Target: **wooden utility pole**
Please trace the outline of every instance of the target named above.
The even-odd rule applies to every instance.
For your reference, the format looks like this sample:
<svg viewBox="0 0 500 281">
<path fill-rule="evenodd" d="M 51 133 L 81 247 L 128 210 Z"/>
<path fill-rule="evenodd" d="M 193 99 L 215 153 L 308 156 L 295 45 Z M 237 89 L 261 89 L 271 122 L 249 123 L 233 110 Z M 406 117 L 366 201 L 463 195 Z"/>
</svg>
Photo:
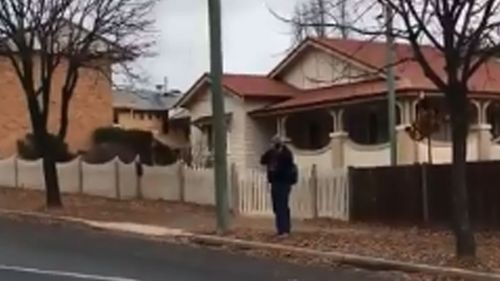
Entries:
<svg viewBox="0 0 500 281">
<path fill-rule="evenodd" d="M 395 61 L 394 39 L 393 30 L 393 13 L 392 9 L 389 4 L 385 5 L 386 26 L 387 48 L 387 55 L 386 59 L 387 71 L 386 73 L 387 77 L 388 107 L 388 128 L 390 144 L 390 164 L 393 166 L 397 165 L 397 149 L 396 126 L 396 104 L 395 81 L 394 67 Z"/>
<path fill-rule="evenodd" d="M 217 229 L 219 233 L 226 233 L 229 227 L 229 212 L 227 166 L 227 140 L 222 82 L 223 70 L 222 44 L 221 27 L 221 7 L 220 0 L 208 0 L 209 14 L 210 42 L 210 52 L 211 70 L 210 77 L 212 97 L 212 114 L 213 118 L 214 138 L 215 167 L 214 171 L 215 175 L 215 189 L 217 221 Z"/>
</svg>

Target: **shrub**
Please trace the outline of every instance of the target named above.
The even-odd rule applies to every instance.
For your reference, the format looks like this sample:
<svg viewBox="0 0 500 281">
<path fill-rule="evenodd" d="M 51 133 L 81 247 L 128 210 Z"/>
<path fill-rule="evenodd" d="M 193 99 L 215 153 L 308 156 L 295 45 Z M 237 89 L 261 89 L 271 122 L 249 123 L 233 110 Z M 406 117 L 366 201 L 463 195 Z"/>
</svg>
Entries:
<svg viewBox="0 0 500 281">
<path fill-rule="evenodd" d="M 30 133 L 25 136 L 25 138 L 17 141 L 17 149 L 19 157 L 23 159 L 30 160 L 36 160 L 41 158 L 42 156 L 41 152 L 36 147 L 34 135 Z M 57 162 L 65 162 L 69 161 L 75 157 L 69 150 L 67 144 L 55 135 L 50 134 L 48 141 L 48 148 L 54 157 Z"/>
<path fill-rule="evenodd" d="M 112 128 L 98 128 L 93 134 L 93 142 L 94 146 L 103 146 L 99 149 L 107 148 L 112 150 L 106 153 L 109 154 L 115 153 L 115 156 L 119 156 L 118 152 L 127 150 L 141 156 L 141 161 L 147 164 L 152 164 L 152 150 L 153 136 L 151 132 L 139 130 L 125 130 L 125 129 L 110 127 Z M 112 148 L 111 143 L 115 146 Z"/>
<path fill-rule="evenodd" d="M 178 153 L 177 153 L 168 147 L 157 141 L 154 141 L 152 149 L 153 153 L 154 163 L 161 166 L 165 166 L 170 165 L 175 163 L 179 157 Z"/>
<path fill-rule="evenodd" d="M 140 130 L 127 130 L 119 128 L 111 127 L 109 128 L 100 128 L 95 130 L 93 134 L 93 141 L 95 144 L 102 143 L 117 143 L 128 144 L 136 146 L 145 145 L 143 144 L 147 143 L 149 148 L 152 141 L 153 137 L 151 132 L 144 131 Z"/>
<path fill-rule="evenodd" d="M 134 161 L 137 154 L 131 149 L 127 146 L 119 144 L 113 143 L 101 143 L 95 145 L 83 155 L 83 160 L 88 163 L 95 164 L 100 164 L 108 162 L 117 157 L 124 163 L 130 163 Z"/>
</svg>

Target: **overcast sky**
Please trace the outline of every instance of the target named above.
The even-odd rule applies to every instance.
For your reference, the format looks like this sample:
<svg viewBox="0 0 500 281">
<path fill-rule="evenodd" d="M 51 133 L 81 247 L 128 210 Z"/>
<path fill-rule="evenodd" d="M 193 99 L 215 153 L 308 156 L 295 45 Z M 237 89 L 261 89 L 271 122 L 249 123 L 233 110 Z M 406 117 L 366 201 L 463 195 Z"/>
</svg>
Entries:
<svg viewBox="0 0 500 281">
<path fill-rule="evenodd" d="M 208 27 L 207 0 L 162 0 L 155 10 L 155 16 L 157 20 L 158 37 L 156 49 L 159 55 L 151 59 L 142 60 L 140 64 L 140 71 L 150 77 L 151 87 L 162 82 L 165 75 L 169 79 L 169 88 L 187 89 L 201 74 L 209 69 Z M 283 15 L 289 15 L 298 0 L 221 0 L 223 12 L 223 30 L 224 64 L 225 72 L 248 73 L 266 73 L 284 56 L 284 52 L 290 45 L 290 38 L 289 27 L 269 13 L 268 7 Z"/>
</svg>

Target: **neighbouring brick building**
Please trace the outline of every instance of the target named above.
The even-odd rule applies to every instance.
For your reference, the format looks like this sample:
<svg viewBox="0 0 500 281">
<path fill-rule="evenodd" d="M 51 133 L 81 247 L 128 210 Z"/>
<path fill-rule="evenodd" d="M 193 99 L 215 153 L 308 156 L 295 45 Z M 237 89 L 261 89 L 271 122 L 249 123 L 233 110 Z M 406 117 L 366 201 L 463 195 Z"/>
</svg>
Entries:
<svg viewBox="0 0 500 281">
<path fill-rule="evenodd" d="M 89 146 L 91 133 L 97 128 L 112 125 L 113 110 L 112 105 L 112 84 L 109 78 L 111 74 L 111 64 L 104 69 L 109 69 L 109 73 L 104 73 L 100 71 L 89 69 L 81 69 L 79 79 L 70 107 L 69 116 L 70 121 L 66 141 L 72 151 L 84 150 Z M 25 136 L 27 132 L 31 131 L 31 125 L 25 97 L 20 86 L 20 83 L 9 61 L 5 58 L 0 58 L 0 158 L 8 157 L 16 152 L 16 142 Z M 56 71 L 53 80 L 49 119 L 49 127 L 52 132 L 57 132 L 59 125 L 60 110 L 59 105 L 61 90 L 64 82 L 66 65 L 62 63 Z"/>
<path fill-rule="evenodd" d="M 126 129 L 132 129 L 146 131 L 152 133 L 155 140 L 160 144 L 180 154 L 189 149 L 189 118 L 184 118 L 183 113 L 173 108 L 175 104 L 182 95 L 180 91 L 163 89 L 160 88 L 155 91 L 126 88 L 115 89 L 113 94 L 114 100 L 114 126 Z"/>
</svg>

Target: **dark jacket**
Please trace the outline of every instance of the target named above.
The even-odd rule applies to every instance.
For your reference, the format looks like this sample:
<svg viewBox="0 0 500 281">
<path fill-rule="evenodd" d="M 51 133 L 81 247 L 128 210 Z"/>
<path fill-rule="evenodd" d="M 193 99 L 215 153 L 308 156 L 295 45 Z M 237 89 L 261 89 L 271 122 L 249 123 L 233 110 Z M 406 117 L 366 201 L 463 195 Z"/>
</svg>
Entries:
<svg viewBox="0 0 500 281">
<path fill-rule="evenodd" d="M 273 148 L 269 149 L 261 158 L 261 164 L 267 166 L 267 173 L 268 181 L 272 184 L 278 183 L 279 184 L 292 184 L 293 182 L 292 176 L 293 178 L 294 161 L 292 152 L 284 145 L 281 149 Z"/>
</svg>

